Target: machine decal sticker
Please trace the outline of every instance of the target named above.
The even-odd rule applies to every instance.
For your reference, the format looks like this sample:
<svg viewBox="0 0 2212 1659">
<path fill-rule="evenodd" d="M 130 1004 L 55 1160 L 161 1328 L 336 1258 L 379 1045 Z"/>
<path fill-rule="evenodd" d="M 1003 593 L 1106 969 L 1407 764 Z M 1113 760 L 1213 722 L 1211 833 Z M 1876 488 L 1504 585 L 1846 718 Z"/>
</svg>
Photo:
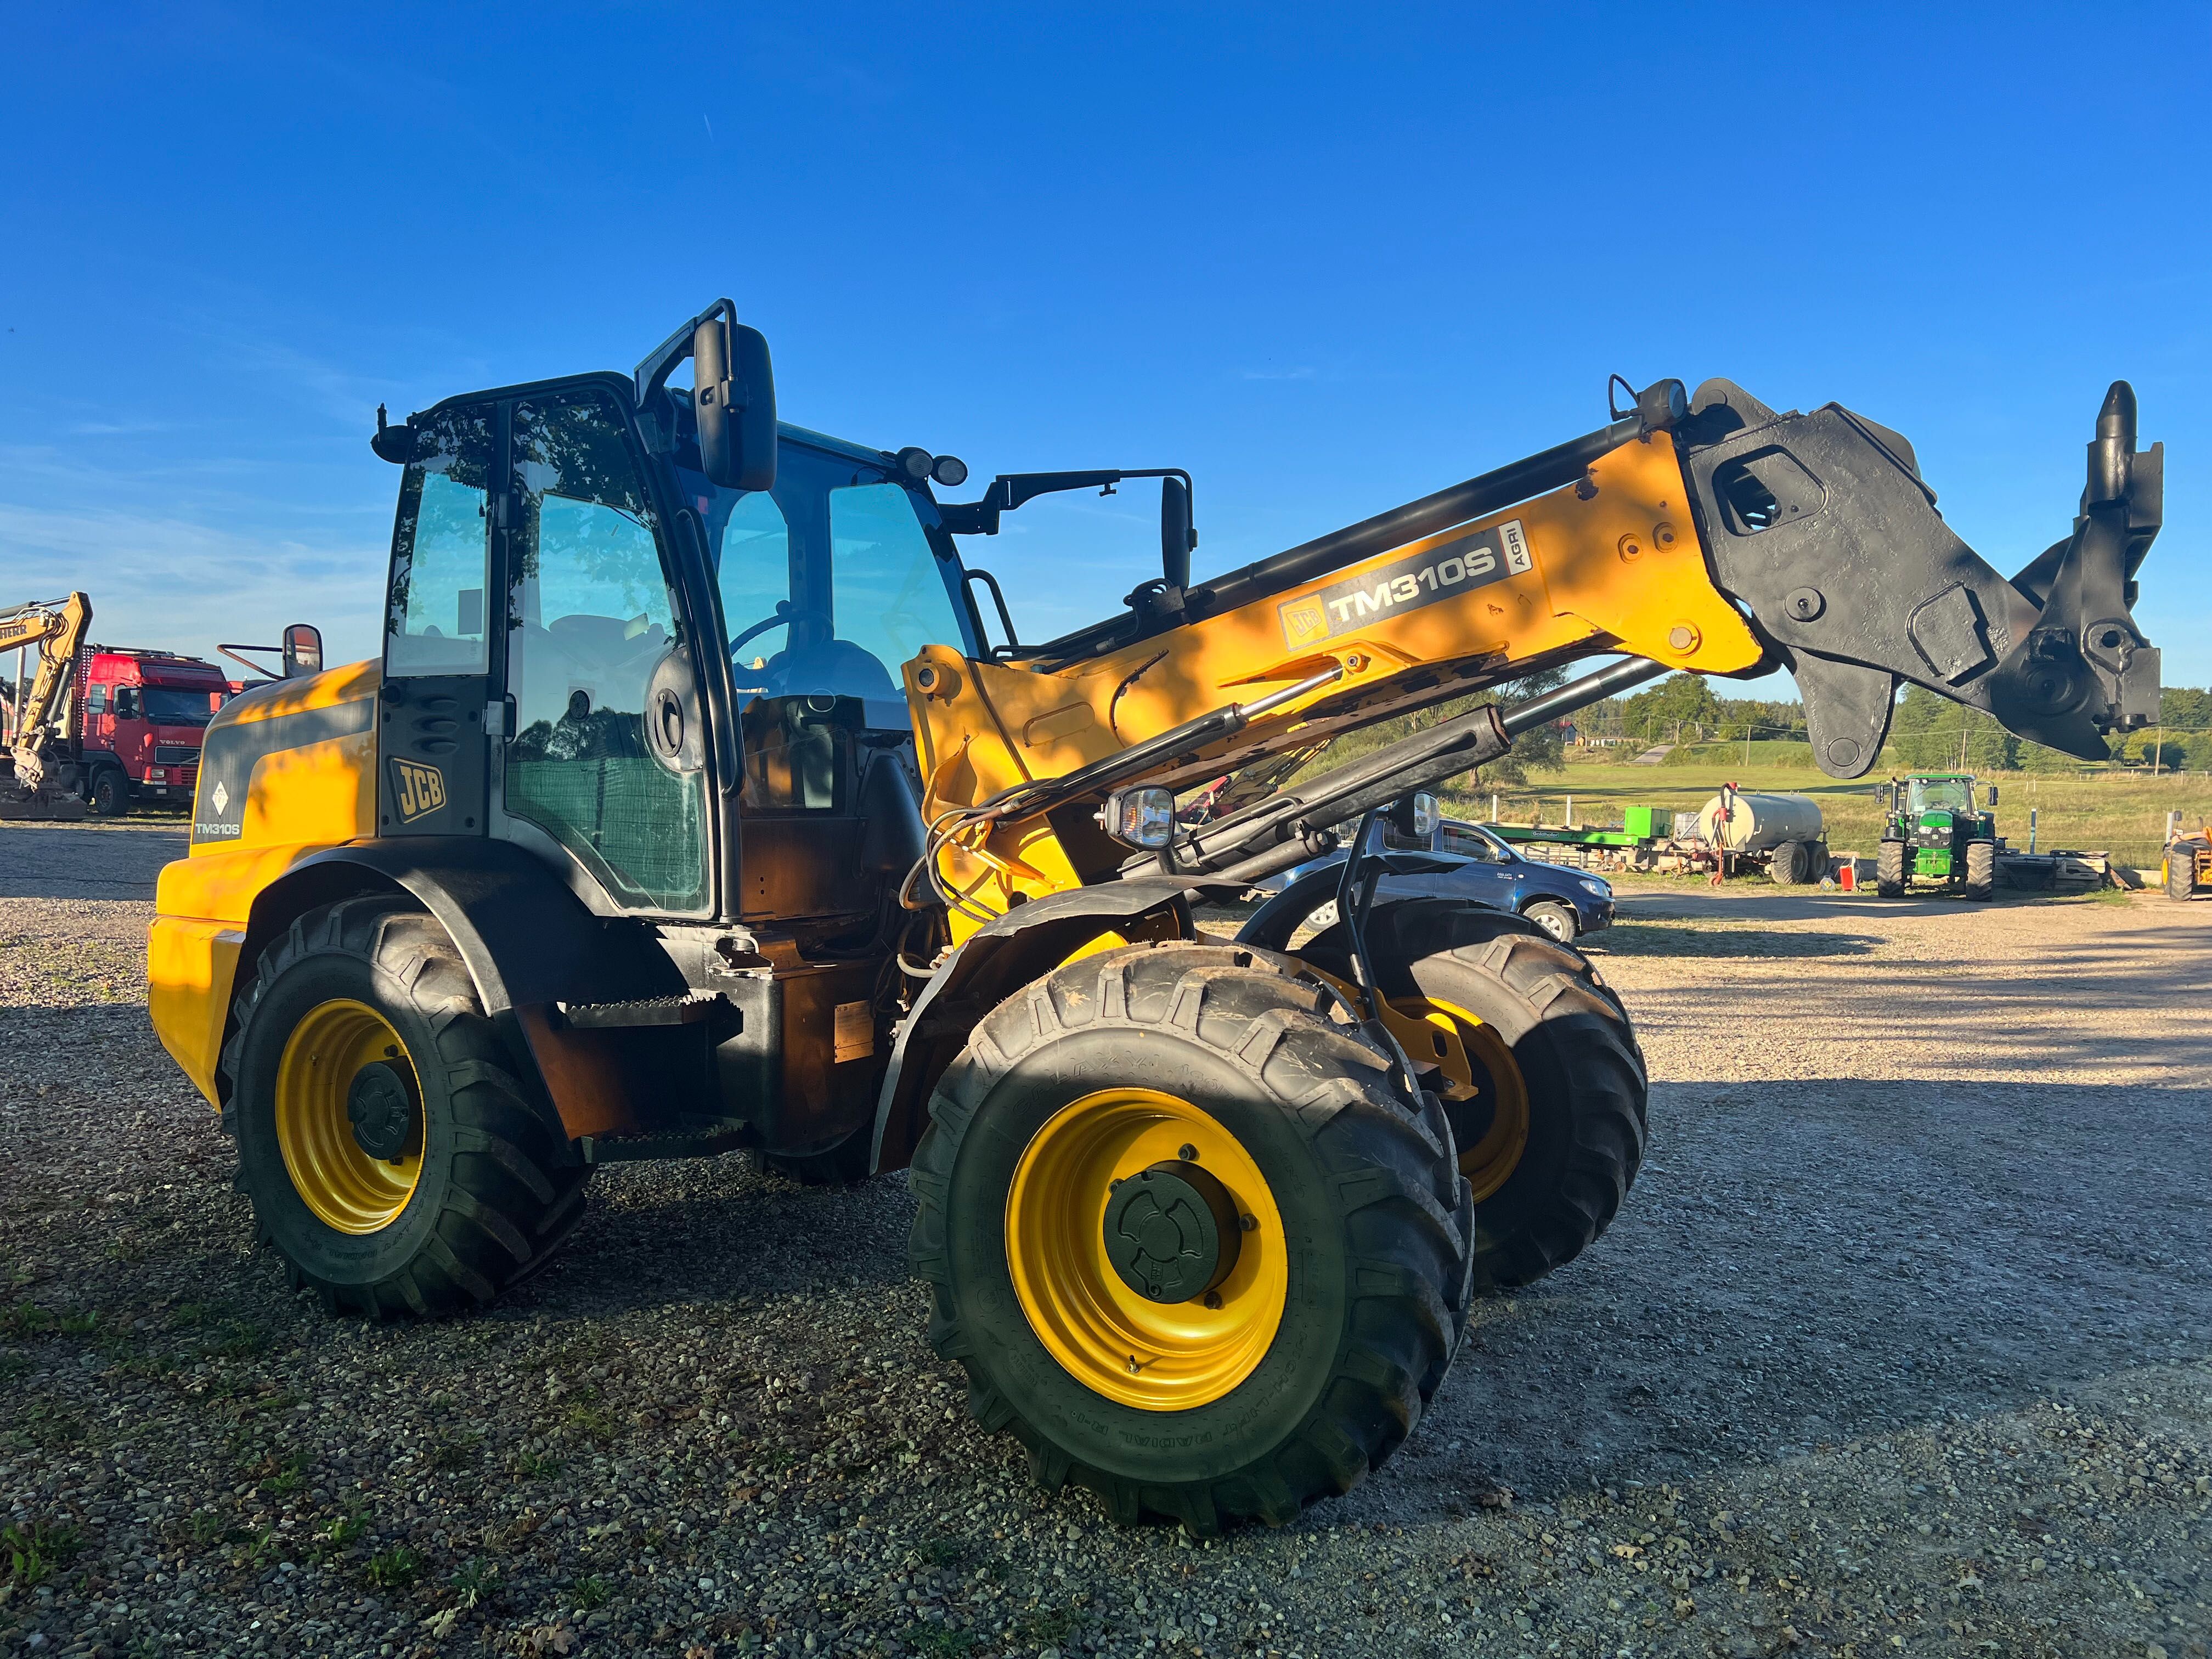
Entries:
<svg viewBox="0 0 2212 1659">
<path fill-rule="evenodd" d="M 210 727 L 203 744 L 191 839 L 193 844 L 240 839 L 252 769 L 262 760 L 273 754 L 370 732 L 376 704 L 372 698 L 358 698 L 344 702 L 255 720 L 241 720 Z M 250 697 L 266 694 L 258 690 L 244 694 Z"/>
<path fill-rule="evenodd" d="M 1460 538 L 1374 568 L 1278 606 L 1286 642 L 1292 648 L 1358 629 L 1373 619 L 1397 615 L 1533 569 L 1533 562 L 1521 523 L 1516 520 Z"/>
<path fill-rule="evenodd" d="M 444 807 L 447 798 L 445 782 L 441 771 L 434 765 L 395 757 L 391 761 L 394 780 L 394 802 L 402 823 L 411 822 Z"/>
</svg>

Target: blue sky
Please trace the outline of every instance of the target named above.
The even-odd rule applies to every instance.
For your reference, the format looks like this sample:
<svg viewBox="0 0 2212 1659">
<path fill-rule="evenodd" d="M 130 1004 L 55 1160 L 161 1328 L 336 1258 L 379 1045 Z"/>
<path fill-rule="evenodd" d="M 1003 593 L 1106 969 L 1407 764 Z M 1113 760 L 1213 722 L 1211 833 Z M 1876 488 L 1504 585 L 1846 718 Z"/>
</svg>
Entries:
<svg viewBox="0 0 2212 1659">
<path fill-rule="evenodd" d="M 2212 15 L 2203 9 L 1368 8 L 755 7 L 9 8 L 0 41 L 0 603 L 86 586 L 107 641 L 200 651 L 312 619 L 339 659 L 370 650 L 396 477 L 365 446 L 379 400 L 404 413 L 453 392 L 585 368 L 629 368 L 679 319 L 723 292 L 772 340 L 785 417 L 870 443 L 959 453 L 976 471 L 1182 465 L 1196 474 L 1200 574 L 1243 562 L 1600 424 L 1606 376 L 1730 376 L 1778 407 L 1839 400 L 1910 435 L 1953 526 L 2008 574 L 2066 530 L 2095 406 L 2114 375 L 2135 380 L 2146 435 L 2168 443 L 2167 529 L 2144 568 L 2140 611 L 2176 684 L 2212 682 L 2212 592 L 2203 579 L 2212 454 L 2207 124 Z M 1153 493 L 1032 505 L 978 549 L 1035 638 L 1103 616 L 1157 565 Z"/>
</svg>

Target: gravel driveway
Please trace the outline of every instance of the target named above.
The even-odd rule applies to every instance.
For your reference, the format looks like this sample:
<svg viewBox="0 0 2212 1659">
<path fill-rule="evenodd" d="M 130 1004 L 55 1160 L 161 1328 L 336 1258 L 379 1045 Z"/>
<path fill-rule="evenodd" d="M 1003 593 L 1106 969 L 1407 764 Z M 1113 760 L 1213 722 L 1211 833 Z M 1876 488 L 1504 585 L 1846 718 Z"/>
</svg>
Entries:
<svg viewBox="0 0 2212 1659">
<path fill-rule="evenodd" d="M 922 1344 L 925 1296 L 906 1276 L 904 1179 L 817 1193 L 757 1173 L 746 1158 L 611 1169 L 592 1186 L 592 1215 L 551 1271 L 485 1315 L 428 1327 L 332 1322 L 287 1292 L 274 1257 L 254 1249 L 228 1144 L 146 1027 L 142 951 L 155 870 L 183 848 L 171 823 L 0 828 L 0 1654 L 159 1654 L 1175 1655 L 2204 1654 L 2212 1622 L 2212 905 L 2083 899 L 1990 906 L 1624 885 L 1623 921 L 1593 952 L 1637 1018 L 1655 1077 L 1653 1150 L 1626 1212 L 1592 1255 L 1529 1293 L 1484 1307 L 1434 1413 L 1377 1478 L 1289 1527 L 1195 1545 L 1171 1530 L 1115 1528 L 1086 1494 L 1037 1495 L 1014 1444 L 969 1423 L 959 1376 Z"/>
</svg>

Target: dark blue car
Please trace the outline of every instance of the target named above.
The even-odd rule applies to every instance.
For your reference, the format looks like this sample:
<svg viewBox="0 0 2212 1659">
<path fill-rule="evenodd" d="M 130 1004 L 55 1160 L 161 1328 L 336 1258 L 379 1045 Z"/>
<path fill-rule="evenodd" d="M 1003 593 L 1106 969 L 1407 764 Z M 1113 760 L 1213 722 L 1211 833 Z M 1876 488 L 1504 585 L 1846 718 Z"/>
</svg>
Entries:
<svg viewBox="0 0 2212 1659">
<path fill-rule="evenodd" d="M 1408 836 L 1382 820 L 1374 826 L 1372 850 L 1423 853 L 1452 860 L 1452 869 L 1417 875 L 1387 875 L 1378 883 L 1378 893 L 1395 896 L 1450 897 L 1522 915 L 1563 944 L 1612 924 L 1614 907 L 1612 888 L 1602 878 L 1573 869 L 1528 859 L 1480 826 L 1460 821 L 1441 820 L 1426 838 Z M 1307 863 L 1261 884 L 1262 891 L 1279 892 L 1298 876 L 1340 864 L 1345 854 L 1340 852 Z M 1335 920 L 1333 900 L 1314 913 L 1311 925 L 1325 927 Z"/>
</svg>

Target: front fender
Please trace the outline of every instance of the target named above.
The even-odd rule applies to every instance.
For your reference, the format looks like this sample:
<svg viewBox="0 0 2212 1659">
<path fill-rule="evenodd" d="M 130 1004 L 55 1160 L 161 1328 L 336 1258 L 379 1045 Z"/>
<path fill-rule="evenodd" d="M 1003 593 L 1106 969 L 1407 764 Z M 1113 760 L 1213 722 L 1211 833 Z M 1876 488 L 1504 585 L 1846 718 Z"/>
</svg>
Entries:
<svg viewBox="0 0 2212 1659">
<path fill-rule="evenodd" d="M 1245 923 L 1237 935 L 1237 942 L 1273 951 L 1288 951 L 1290 939 L 1311 913 L 1335 896 L 1340 884 L 1343 864 L 1339 860 L 1297 878 L 1260 908 Z M 1413 853 L 1370 854 L 1370 858 L 1381 865 L 1383 874 L 1407 876 L 1448 872 L 1461 867 L 1461 860 L 1443 859 Z M 1413 901 L 1417 895 L 1391 896 L 1378 890 L 1373 908 Z"/>
<path fill-rule="evenodd" d="M 941 965 L 899 1026 L 878 1099 L 871 1169 L 875 1174 L 907 1165 L 926 1126 L 930 1092 L 982 1015 L 1105 933 L 1122 933 L 1147 918 L 1172 918 L 1176 931 L 1186 938 L 1192 933 L 1187 896 L 1194 888 L 1187 881 L 1161 878 L 1119 880 L 1053 893 L 1009 910 L 966 938 Z"/>
</svg>

